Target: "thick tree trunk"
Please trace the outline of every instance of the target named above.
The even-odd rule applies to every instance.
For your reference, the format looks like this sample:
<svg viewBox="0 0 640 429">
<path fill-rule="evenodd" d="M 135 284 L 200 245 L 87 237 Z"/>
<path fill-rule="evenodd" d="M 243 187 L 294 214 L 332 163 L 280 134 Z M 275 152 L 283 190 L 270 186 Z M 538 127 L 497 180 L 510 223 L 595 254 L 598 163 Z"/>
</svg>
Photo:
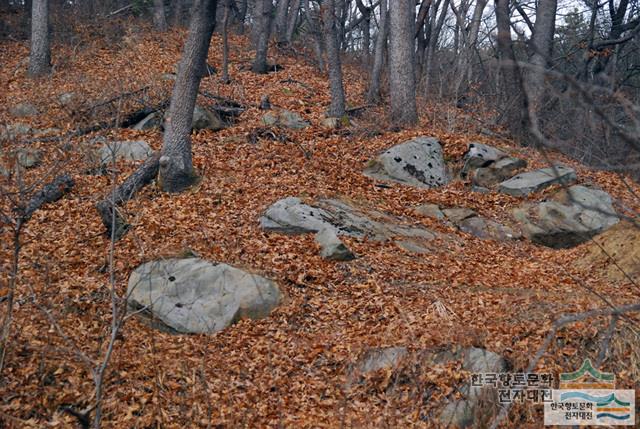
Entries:
<svg viewBox="0 0 640 429">
<path fill-rule="evenodd" d="M 544 88 L 545 70 L 549 64 L 551 56 L 554 36 L 557 5 L 557 0 L 539 0 L 536 13 L 536 18 L 534 30 L 532 38 L 532 49 L 531 62 L 535 68 L 528 75 L 529 80 L 528 91 L 530 98 L 530 102 L 534 108 L 538 108 L 544 93 Z"/>
<path fill-rule="evenodd" d="M 237 34 L 244 34 L 245 25 L 245 21 L 248 7 L 248 0 L 239 0 L 237 3 L 237 12 L 236 16 L 237 20 Z"/>
<path fill-rule="evenodd" d="M 167 24 L 165 10 L 164 0 L 153 0 L 153 22 L 155 30 L 158 31 L 163 32 L 167 30 Z"/>
<path fill-rule="evenodd" d="M 288 21 L 287 26 L 286 39 L 286 43 L 289 44 L 292 42 L 293 38 L 298 22 L 300 11 L 301 0 L 291 0 L 291 4 L 290 8 Z"/>
<path fill-rule="evenodd" d="M 477 42 L 482 16 L 488 0 L 477 0 L 472 19 L 468 27 L 468 30 L 464 30 L 464 20 L 465 10 L 463 16 L 459 17 L 458 21 L 462 28 L 461 33 L 463 42 L 461 51 L 458 57 L 457 78 L 455 84 L 454 92 L 458 99 L 464 98 L 468 90 L 472 74 L 472 59 L 477 47 Z"/>
<path fill-rule="evenodd" d="M 323 19 L 325 42 L 327 54 L 329 81 L 331 96 L 331 103 L 327 113 L 328 117 L 342 117 L 345 113 L 345 101 L 342 76 L 342 72 L 335 14 L 335 0 L 324 0 L 321 6 Z"/>
<path fill-rule="evenodd" d="M 417 117 L 415 85 L 414 33 L 415 29 L 415 2 L 411 0 L 391 0 L 390 7 L 389 57 L 390 81 L 390 119 L 395 126 L 402 126 L 413 125 L 417 123 Z"/>
<path fill-rule="evenodd" d="M 282 45 L 286 44 L 287 18 L 287 13 L 289 5 L 289 0 L 277 0 L 275 19 L 275 30 L 276 40 L 278 45 Z"/>
<path fill-rule="evenodd" d="M 444 0 L 444 4 L 440 13 L 440 15 L 437 15 L 441 1 L 442 0 L 437 0 L 434 8 L 431 22 L 429 35 L 427 36 L 428 40 L 425 69 L 426 76 L 425 77 L 425 91 L 428 95 L 431 89 L 431 83 L 433 79 L 433 69 L 435 62 L 435 54 L 447 13 L 447 10 L 449 6 L 450 0 Z"/>
<path fill-rule="evenodd" d="M 51 65 L 50 40 L 49 31 L 49 0 L 33 0 L 32 4 L 31 41 L 30 54 L 29 59 L 28 74 L 33 77 L 49 73 Z"/>
<path fill-rule="evenodd" d="M 184 21 L 183 22 L 184 13 L 186 6 L 185 4 L 186 0 L 174 0 L 172 8 L 172 25 L 178 27 L 182 26 Z"/>
<path fill-rule="evenodd" d="M 180 192 L 193 184 L 196 178 L 192 163 L 191 141 L 190 137 L 192 126 L 193 113 L 201 77 L 201 71 L 206 61 L 211 38 L 215 24 L 215 19 L 217 0 L 195 0 L 190 26 L 171 99 L 168 117 L 165 122 L 165 129 L 162 152 L 160 160 L 159 185 L 161 189 L 168 192 Z"/>
<path fill-rule="evenodd" d="M 257 24 L 256 55 L 252 67 L 253 72 L 261 74 L 267 73 L 268 69 L 267 59 L 268 49 L 268 45 L 270 37 L 272 9 L 273 7 L 272 0 L 256 0 L 255 9 Z"/>
<path fill-rule="evenodd" d="M 374 59 L 369 86 L 366 98 L 369 103 L 376 103 L 381 100 L 380 87 L 380 83 L 384 60 L 384 54 L 386 49 L 387 41 L 388 26 L 387 19 L 388 15 L 387 10 L 387 0 L 380 0 L 380 12 L 379 27 L 375 45 Z"/>
</svg>

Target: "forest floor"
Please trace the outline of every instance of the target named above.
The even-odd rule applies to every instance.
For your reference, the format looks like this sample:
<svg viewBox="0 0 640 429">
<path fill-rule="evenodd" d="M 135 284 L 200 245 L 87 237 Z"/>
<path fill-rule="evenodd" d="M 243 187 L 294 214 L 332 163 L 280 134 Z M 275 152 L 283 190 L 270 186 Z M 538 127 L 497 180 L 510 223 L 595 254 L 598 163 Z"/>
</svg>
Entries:
<svg viewBox="0 0 640 429">
<path fill-rule="evenodd" d="M 501 242 L 478 239 L 413 211 L 421 203 L 468 207 L 489 218 L 503 221 L 522 200 L 507 195 L 473 193 L 461 179 L 431 190 L 399 186 L 381 187 L 361 173 L 371 159 L 388 147 L 417 135 L 436 136 L 442 143 L 447 161 L 457 164 L 471 141 L 490 143 L 527 159 L 531 167 L 545 166 L 545 156 L 506 139 L 481 134 L 481 117 L 452 108 L 420 103 L 420 125 L 397 133 L 385 126 L 384 107 L 369 108 L 342 130 L 325 130 L 318 124 L 329 102 L 327 82 L 302 51 L 272 52 L 271 60 L 285 67 L 279 72 L 259 76 L 248 71 L 253 55 L 247 37 L 231 36 L 230 85 L 221 84 L 217 75 L 202 80 L 201 90 L 237 101 L 248 107 L 236 124 L 220 132 L 202 131 L 193 136 L 194 164 L 204 179 L 196 188 L 178 195 L 167 195 L 150 185 L 126 206 L 133 227 L 115 246 L 115 280 L 118 293 L 125 293 L 130 272 L 144 261 L 191 251 L 204 258 L 246 268 L 278 282 L 287 300 L 265 319 L 238 323 L 213 335 L 173 335 L 156 331 L 134 317 L 127 322 L 115 349 L 106 379 L 104 427 L 432 427 L 433 418 L 468 375 L 458 363 L 426 369 L 410 383 L 397 383 L 390 370 L 357 383 L 350 383 L 350 368 L 369 348 L 403 345 L 412 350 L 458 345 L 483 347 L 507 358 L 515 372 L 524 370 L 558 315 L 606 305 L 590 289 L 619 305 L 637 302 L 639 292 L 628 283 L 610 281 L 595 267 L 585 270 L 574 263 L 585 254 L 587 244 L 567 250 L 552 250 L 523 241 Z M 75 138 L 29 144 L 45 152 L 43 164 L 25 172 L 24 183 L 37 185 L 64 171 L 72 175 L 77 185 L 66 197 L 37 211 L 23 231 L 17 302 L 7 357 L 0 382 L 0 427 L 72 427 L 75 418 L 61 410 L 65 405 L 81 409 L 90 405 L 94 387 L 88 370 L 72 353 L 75 346 L 98 361 L 109 335 L 111 307 L 107 266 L 110 242 L 94 206 L 112 188 L 112 175 L 89 175 L 83 144 L 97 135 L 119 140 L 145 140 L 157 151 L 161 146 L 161 132 L 112 128 Z M 34 81 L 26 77 L 27 42 L 5 41 L 0 44 L 0 123 L 24 122 L 35 128 L 58 127 L 60 135 L 94 120 L 82 111 L 115 96 L 147 86 L 146 102 L 169 96 L 172 82 L 160 79 L 178 62 L 184 33 L 126 32 L 114 42 L 85 28 L 74 44 L 53 46 L 54 74 Z M 335 263 L 321 259 L 312 235 L 290 236 L 262 231 L 257 220 L 269 205 L 286 196 L 349 198 L 413 220 L 416 224 L 460 238 L 423 255 L 410 254 L 393 243 L 344 238 L 345 243 L 359 256 L 353 262 Z M 538 365 L 540 373 L 577 370 L 584 358 L 597 355 L 599 336 L 609 322 L 605 318 L 572 324 L 562 331 Z M 313 126 L 301 131 L 286 130 L 289 142 L 247 138 L 261 123 L 260 98 L 267 94 L 273 105 L 300 113 Z M 630 187 L 617 174 L 594 171 L 555 153 L 551 156 L 576 168 L 580 183 L 595 184 L 610 193 L 631 213 L 640 213 L 637 184 Z M 619 388 L 638 388 L 640 351 L 623 331 L 603 369 L 617 373 Z M 364 105 L 365 75 L 355 60 L 345 64 L 344 79 L 349 106 Z M 507 427 L 541 427 L 542 405 L 521 405 Z M 13 246 L 10 228 L 0 226 L 0 278 L 6 284 Z M 41 115 L 16 121 L 8 108 L 25 100 L 36 105 Z M 221 68 L 221 37 L 215 35 L 208 62 Z M 122 181 L 136 166 L 124 163 L 117 165 L 117 182 Z M 112 108 L 126 113 L 137 106 L 135 96 Z M 58 97 L 68 91 L 79 96 L 72 105 L 62 106 Z M 43 308 L 56 320 L 67 339 L 53 328 Z M 539 201 L 554 190 L 548 189 L 529 198 Z M 7 198 L 0 208 L 9 210 Z"/>
</svg>

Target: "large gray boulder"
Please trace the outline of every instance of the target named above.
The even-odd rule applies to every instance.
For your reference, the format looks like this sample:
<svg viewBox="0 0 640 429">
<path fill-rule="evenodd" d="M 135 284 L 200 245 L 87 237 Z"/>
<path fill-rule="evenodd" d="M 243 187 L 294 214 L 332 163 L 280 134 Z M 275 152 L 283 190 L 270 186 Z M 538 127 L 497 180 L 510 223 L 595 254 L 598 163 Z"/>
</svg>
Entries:
<svg viewBox="0 0 640 429">
<path fill-rule="evenodd" d="M 554 248 L 569 248 L 584 242 L 617 223 L 619 219 L 613 207 L 611 197 L 604 191 L 579 185 L 575 185 L 557 193 L 548 200 L 537 204 L 526 204 L 513 211 L 514 217 L 521 225 L 524 235 L 535 243 Z"/>
<path fill-rule="evenodd" d="M 127 161 L 137 161 L 144 160 L 154 152 L 145 141 L 115 141 L 113 142 L 105 142 L 97 151 L 97 156 L 100 164 L 107 165 L 113 161 L 113 156 L 118 161 L 122 160 Z"/>
<path fill-rule="evenodd" d="M 577 178 L 575 170 L 565 166 L 559 165 L 519 174 L 499 184 L 499 191 L 514 196 L 526 196 L 531 193 L 536 192 L 555 184 L 562 184 L 567 185 L 575 182 Z"/>
<path fill-rule="evenodd" d="M 473 216 L 460 221 L 457 225 L 460 230 L 482 239 L 501 241 L 507 241 L 520 238 L 521 234 L 509 227 L 492 220 L 479 216 Z"/>
<path fill-rule="evenodd" d="M 319 199 L 310 204 L 304 203 L 300 198 L 288 197 L 278 201 L 266 209 L 260 220 L 261 227 L 266 230 L 290 234 L 315 233 L 324 230 L 328 230 L 339 236 L 344 235 L 360 238 L 367 237 L 373 240 L 384 240 L 397 236 L 429 240 L 435 238 L 436 234 L 424 228 L 403 224 L 403 220 L 381 212 L 365 207 L 359 207 L 338 199 Z"/>
<path fill-rule="evenodd" d="M 265 278 L 222 263 L 216 264 L 196 258 L 162 260 L 145 263 L 134 270 L 130 276 L 127 293 L 129 306 L 151 316 L 156 326 L 180 333 L 211 333 L 219 331 L 242 319 L 258 319 L 266 317 L 281 302 L 281 292 L 274 282 Z"/>
<path fill-rule="evenodd" d="M 432 188 L 444 185 L 448 182 L 448 178 L 444 161 L 442 147 L 437 139 L 430 137 L 418 137 L 392 147 L 381 154 L 365 169 L 364 174 L 369 177 L 379 180 L 396 182 L 401 184 L 424 188 Z"/>
</svg>

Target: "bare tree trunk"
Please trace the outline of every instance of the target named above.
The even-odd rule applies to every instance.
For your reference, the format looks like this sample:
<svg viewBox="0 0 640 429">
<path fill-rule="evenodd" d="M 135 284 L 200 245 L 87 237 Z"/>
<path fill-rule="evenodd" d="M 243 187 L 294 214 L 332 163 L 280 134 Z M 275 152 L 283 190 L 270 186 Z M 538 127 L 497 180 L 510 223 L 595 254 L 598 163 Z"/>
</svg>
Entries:
<svg viewBox="0 0 640 429">
<path fill-rule="evenodd" d="M 200 83 L 202 66 L 206 63 L 211 37 L 214 29 L 217 0 L 195 0 L 188 36 L 184 48 L 178 72 L 171 99 L 168 117 L 165 122 L 165 129 L 158 181 L 161 189 L 168 192 L 179 192 L 191 186 L 196 181 L 196 175 L 193 169 L 190 133 L 191 134 L 193 114 L 198 90 Z"/>
<path fill-rule="evenodd" d="M 154 28 L 158 31 L 163 32 L 167 30 L 167 24 L 166 20 L 164 0 L 153 0 L 153 20 Z"/>
<path fill-rule="evenodd" d="M 287 26 L 286 39 L 286 43 L 289 44 L 292 42 L 294 33 L 296 29 L 298 22 L 300 11 L 301 0 L 291 0 L 291 2 L 289 14 L 289 18 Z"/>
<path fill-rule="evenodd" d="M 527 101 L 523 92 L 522 77 L 516 63 L 511 36 L 511 22 L 509 7 L 509 0 L 494 0 L 498 33 L 497 41 L 501 72 L 503 84 L 502 93 L 502 100 L 501 104 L 502 116 L 501 122 L 507 126 L 513 135 L 522 137 L 528 129 L 526 118 L 527 118 Z"/>
<path fill-rule="evenodd" d="M 173 0 L 172 21 L 172 25 L 178 27 L 182 26 L 183 24 L 184 13 L 186 8 L 185 5 L 185 0 Z"/>
<path fill-rule="evenodd" d="M 289 0 L 277 0 L 276 8 L 275 21 L 275 25 L 276 41 L 279 46 L 286 44 L 287 17 L 287 13 L 289 5 Z"/>
<path fill-rule="evenodd" d="M 557 0 L 539 0 L 536 12 L 536 17 L 534 31 L 532 37 L 532 49 L 531 62 L 535 67 L 533 71 L 529 74 L 529 84 L 528 88 L 530 96 L 530 102 L 534 108 L 538 108 L 544 93 L 544 82 L 545 76 L 544 69 L 546 69 L 549 63 L 552 51 L 553 40 L 555 29 L 555 25 L 557 5 Z"/>
<path fill-rule="evenodd" d="M 49 73 L 51 65 L 50 38 L 49 33 L 49 0 L 33 0 L 32 5 L 31 42 L 28 71 L 29 76 L 35 77 Z"/>
<path fill-rule="evenodd" d="M 224 13 L 222 25 L 223 58 L 222 71 L 222 75 L 221 79 L 223 83 L 229 83 L 230 81 L 228 67 L 229 60 L 228 33 L 228 28 L 229 18 L 231 6 L 231 0 L 224 0 Z"/>
<path fill-rule="evenodd" d="M 457 13 L 456 9 L 452 5 L 452 8 L 456 14 L 462 37 L 463 44 L 459 56 L 459 60 L 457 70 L 457 78 L 455 83 L 454 92 L 458 99 L 464 98 L 468 90 L 472 73 L 472 69 L 471 65 L 473 56 L 476 49 L 478 37 L 482 16 L 488 0 L 477 0 L 472 19 L 466 32 L 464 29 L 464 18 L 466 11 L 462 14 Z"/>
<path fill-rule="evenodd" d="M 387 0 L 380 0 L 380 14 L 379 27 L 375 45 L 374 60 L 366 100 L 371 103 L 376 103 L 381 100 L 380 87 L 380 83 L 384 60 L 384 53 L 386 49 L 388 26 L 387 19 L 388 15 L 387 8 Z"/>
<path fill-rule="evenodd" d="M 432 17 L 432 22 L 430 25 L 430 34 L 427 36 L 429 41 L 427 49 L 425 70 L 426 74 L 425 83 L 425 92 L 429 94 L 433 77 L 433 72 L 434 58 L 437 47 L 444 22 L 447 14 L 447 10 L 449 6 L 450 0 L 444 0 L 444 5 L 439 16 L 437 14 L 441 0 L 438 0 L 435 5 Z"/>
<path fill-rule="evenodd" d="M 324 28 L 325 42 L 327 53 L 330 93 L 331 91 L 331 103 L 327 113 L 328 117 L 342 117 L 345 113 L 345 101 L 342 77 L 342 72 L 335 14 L 335 0 L 323 0 L 322 6 L 322 12 Z"/>
<path fill-rule="evenodd" d="M 414 37 L 415 25 L 415 2 L 411 0 L 391 0 L 390 5 L 389 62 L 390 76 L 390 120 L 397 126 L 413 125 L 417 123 L 417 117 L 415 85 Z"/>
<path fill-rule="evenodd" d="M 238 3 L 237 17 L 238 25 L 237 30 L 237 34 L 244 34 L 245 22 L 247 12 L 248 4 L 248 0 L 240 0 Z"/>
<path fill-rule="evenodd" d="M 256 55 L 252 67 L 253 72 L 261 74 L 267 73 L 268 69 L 267 61 L 268 45 L 270 37 L 271 25 L 271 18 L 273 6 L 272 0 L 256 0 L 255 8 L 255 12 L 257 20 L 257 26 Z"/>
<path fill-rule="evenodd" d="M 322 47 L 321 43 L 322 37 L 321 32 L 319 27 L 319 23 L 316 14 L 311 10 L 310 1 L 308 0 L 304 0 L 305 15 L 309 25 L 311 33 L 312 33 L 313 47 L 318 63 L 318 68 L 324 72 L 325 66 L 322 51 Z"/>
</svg>

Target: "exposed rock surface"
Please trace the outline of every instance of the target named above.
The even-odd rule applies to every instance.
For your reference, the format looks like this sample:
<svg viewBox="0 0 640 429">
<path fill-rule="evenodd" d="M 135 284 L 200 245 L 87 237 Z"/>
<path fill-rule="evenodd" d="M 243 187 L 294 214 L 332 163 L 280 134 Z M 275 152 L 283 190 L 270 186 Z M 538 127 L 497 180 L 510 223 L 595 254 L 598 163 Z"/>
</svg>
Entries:
<svg viewBox="0 0 640 429">
<path fill-rule="evenodd" d="M 130 277 L 127 292 L 129 305 L 135 309 L 143 309 L 161 324 L 157 326 L 180 333 L 210 333 L 219 331 L 244 318 L 257 319 L 266 317 L 280 302 L 281 294 L 277 285 L 272 281 L 225 264 L 216 264 L 196 258 L 151 261 L 141 265 L 133 271 Z"/>
<path fill-rule="evenodd" d="M 615 224 L 619 221 L 612 204 L 611 197 L 604 191 L 579 185 L 574 185 L 553 195 L 549 200 L 534 204 L 527 203 L 513 211 L 515 219 L 521 223 L 523 233 L 535 243 L 555 248 L 568 248 L 584 242 Z"/>
<path fill-rule="evenodd" d="M 36 107 L 32 103 L 24 102 L 11 107 L 9 110 L 10 114 L 16 117 L 24 117 L 35 116 L 40 113 Z"/>
<path fill-rule="evenodd" d="M 98 149 L 97 154 L 100 164 L 106 165 L 112 162 L 114 154 L 116 159 L 116 160 L 135 161 L 143 160 L 150 156 L 153 152 L 149 145 L 143 141 L 117 141 L 113 142 L 106 142 Z"/>
<path fill-rule="evenodd" d="M 17 161 L 19 165 L 25 168 L 31 168 L 39 165 L 42 159 L 42 153 L 40 150 L 32 148 L 21 148 L 16 151 L 15 154 Z"/>
<path fill-rule="evenodd" d="M 132 127 L 132 129 L 140 131 L 153 129 L 160 128 L 162 124 L 162 118 L 161 114 L 157 112 L 153 112 L 148 115 L 139 122 Z"/>
<path fill-rule="evenodd" d="M 471 170 L 487 166 L 496 161 L 507 156 L 507 154 L 500 150 L 491 146 L 480 143 L 474 143 L 470 143 L 467 151 L 464 156 L 464 165 L 460 176 L 465 177 Z"/>
<path fill-rule="evenodd" d="M 480 187 L 489 188 L 512 177 L 520 170 L 527 166 L 527 162 L 522 159 L 511 157 L 506 157 L 492 163 L 488 166 L 479 168 L 474 172 L 472 181 L 473 185 Z"/>
<path fill-rule="evenodd" d="M 567 185 L 575 182 L 577 178 L 575 170 L 565 166 L 557 165 L 558 166 L 545 168 L 529 172 L 519 174 L 499 184 L 499 191 L 514 196 L 526 196 L 531 193 L 536 192 L 555 184 L 562 184 Z"/>
<path fill-rule="evenodd" d="M 321 246 L 321 250 L 320 255 L 327 260 L 338 261 L 348 261 L 353 259 L 356 257 L 337 236 L 333 230 L 325 228 L 318 232 L 315 237 L 315 241 Z"/>
<path fill-rule="evenodd" d="M 423 204 L 416 207 L 414 209 L 415 212 L 421 215 L 438 219 L 444 219 L 445 215 L 440 209 L 440 208 L 437 204 L 427 203 L 428 204 Z"/>
<path fill-rule="evenodd" d="M 489 219 L 478 216 L 474 216 L 465 219 L 458 223 L 458 226 L 461 231 L 468 233 L 482 239 L 489 239 L 499 241 L 505 241 L 520 238 L 521 234 L 515 231 L 511 228 Z"/>
<path fill-rule="evenodd" d="M 447 208 L 442 210 L 446 218 L 452 222 L 457 225 L 458 224 L 467 218 L 476 216 L 476 212 L 472 209 L 461 207 L 454 208 Z"/>
<path fill-rule="evenodd" d="M 381 212 L 367 208 L 359 207 L 338 199 L 320 199 L 312 204 L 305 204 L 300 198 L 288 197 L 278 201 L 268 208 L 260 219 L 261 227 L 266 230 L 290 234 L 313 233 L 326 229 L 332 231 L 337 235 L 346 235 L 354 237 L 366 237 L 376 240 L 385 240 L 395 236 L 429 239 L 435 238 L 436 234 L 424 228 L 401 224 L 403 220 Z"/>
<path fill-rule="evenodd" d="M 206 129 L 215 131 L 223 129 L 225 126 L 224 122 L 217 113 L 210 110 L 205 107 L 198 105 L 196 105 L 194 109 L 192 125 L 192 130 L 201 130 Z"/>
<path fill-rule="evenodd" d="M 280 110 L 269 112 L 263 116 L 262 120 L 265 125 L 272 126 L 280 126 L 292 129 L 302 129 L 310 126 L 310 123 L 304 120 L 298 113 L 283 109 Z"/>
<path fill-rule="evenodd" d="M 437 139 L 429 137 L 418 137 L 392 147 L 381 154 L 365 169 L 364 174 L 369 177 L 379 180 L 396 182 L 401 184 L 424 188 L 431 188 L 443 185 L 448 182 L 448 178 L 441 145 Z"/>
</svg>

